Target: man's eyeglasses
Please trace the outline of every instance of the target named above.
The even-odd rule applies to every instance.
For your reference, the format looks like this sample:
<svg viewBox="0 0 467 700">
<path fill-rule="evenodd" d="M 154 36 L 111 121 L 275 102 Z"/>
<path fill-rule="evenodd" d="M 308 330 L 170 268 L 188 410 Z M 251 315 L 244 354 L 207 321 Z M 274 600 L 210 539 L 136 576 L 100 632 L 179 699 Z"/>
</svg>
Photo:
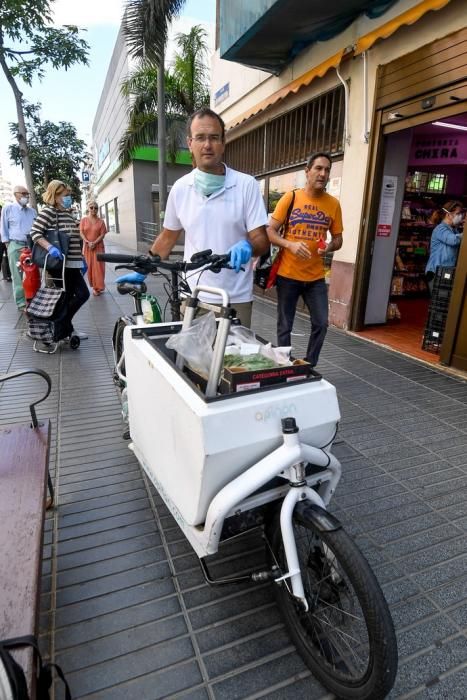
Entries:
<svg viewBox="0 0 467 700">
<path fill-rule="evenodd" d="M 221 143 L 223 137 L 219 134 L 197 134 L 189 139 L 197 143 L 203 143 L 206 141 L 217 144 L 217 143 Z"/>
<path fill-rule="evenodd" d="M 18 194 L 22 196 L 28 196 L 28 197 L 30 196 L 29 192 L 25 191 L 21 191 L 23 192 L 16 192 L 16 194 Z"/>
</svg>

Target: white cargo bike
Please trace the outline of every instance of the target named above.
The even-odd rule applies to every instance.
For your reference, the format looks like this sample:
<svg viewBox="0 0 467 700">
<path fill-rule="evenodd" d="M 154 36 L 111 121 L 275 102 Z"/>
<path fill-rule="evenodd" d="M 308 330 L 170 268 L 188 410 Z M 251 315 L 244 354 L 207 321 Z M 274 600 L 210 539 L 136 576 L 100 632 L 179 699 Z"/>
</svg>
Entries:
<svg viewBox="0 0 467 700">
<path fill-rule="evenodd" d="M 226 341 L 235 313 L 224 290 L 197 286 L 188 300 L 183 322 L 143 325 L 141 319 L 125 328 L 123 337 L 131 442 L 131 448 L 199 558 L 206 579 L 212 586 L 248 579 L 253 582 L 271 580 L 288 633 L 314 676 L 337 697 L 373 700 L 386 697 L 394 683 L 397 667 L 397 647 L 393 624 L 384 595 L 366 559 L 328 508 L 341 476 L 341 465 L 331 452 L 340 416 L 335 388 L 316 373 L 305 379 L 234 393 L 217 393 Z M 185 371 L 184 360 L 166 347 L 167 338 L 192 324 L 200 290 L 217 294 L 222 301 L 212 364 L 205 391 L 200 389 Z M 243 576 L 213 580 L 205 559 L 217 552 L 221 543 L 259 526 L 263 529 L 267 566 Z M 101 258 L 144 273 L 170 268 L 175 264 L 144 256 L 105 255 Z M 211 251 L 206 251 L 206 265 L 213 269 Z"/>
</svg>

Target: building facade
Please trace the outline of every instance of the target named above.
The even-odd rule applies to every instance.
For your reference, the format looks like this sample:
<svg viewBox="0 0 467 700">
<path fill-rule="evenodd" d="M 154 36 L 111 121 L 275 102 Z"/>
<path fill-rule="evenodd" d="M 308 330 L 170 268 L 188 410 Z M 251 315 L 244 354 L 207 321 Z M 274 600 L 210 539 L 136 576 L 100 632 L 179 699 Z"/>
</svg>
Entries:
<svg viewBox="0 0 467 700">
<path fill-rule="evenodd" d="M 423 274 L 430 243 L 430 214 L 448 199 L 459 199 L 467 205 L 467 4 L 462 0 L 377 0 L 363 3 L 342 0 L 336 10 L 291 0 L 264 0 L 235 3 L 235 9 L 225 0 L 218 0 L 217 47 L 212 73 L 213 107 L 221 113 L 227 125 L 227 159 L 230 164 L 257 176 L 270 211 L 281 193 L 303 184 L 306 157 L 317 149 L 331 152 L 333 163 L 329 191 L 340 199 L 344 218 L 344 246 L 333 257 L 329 278 L 330 317 L 334 326 L 362 332 L 375 327 L 385 328 L 414 317 L 413 329 L 423 328 L 430 302 Z M 467 323 L 467 307 L 465 301 L 465 269 L 467 261 L 467 244 L 461 245 L 440 357 L 443 362 L 467 369 L 466 328 L 459 335 L 459 322 Z"/>
</svg>

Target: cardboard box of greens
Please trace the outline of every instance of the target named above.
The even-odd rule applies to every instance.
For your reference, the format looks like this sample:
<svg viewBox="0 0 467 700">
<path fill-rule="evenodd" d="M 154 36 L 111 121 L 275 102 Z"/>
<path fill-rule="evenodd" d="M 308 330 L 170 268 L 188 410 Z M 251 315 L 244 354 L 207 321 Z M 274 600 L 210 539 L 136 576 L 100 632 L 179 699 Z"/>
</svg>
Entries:
<svg viewBox="0 0 467 700">
<path fill-rule="evenodd" d="M 270 385 L 286 382 L 293 382 L 308 379 L 321 379 L 320 375 L 312 369 L 311 364 L 305 361 L 296 359 L 292 365 L 284 366 L 278 366 L 266 369 L 246 370 L 240 367 L 225 367 L 222 376 L 219 388 L 221 394 L 232 393 L 251 390 Z"/>
</svg>

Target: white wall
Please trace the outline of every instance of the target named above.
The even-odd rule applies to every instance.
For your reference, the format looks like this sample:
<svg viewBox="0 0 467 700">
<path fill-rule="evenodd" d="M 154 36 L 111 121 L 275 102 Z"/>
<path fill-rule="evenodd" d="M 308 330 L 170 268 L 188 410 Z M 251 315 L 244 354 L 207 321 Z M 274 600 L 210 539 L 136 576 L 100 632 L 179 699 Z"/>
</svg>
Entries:
<svg viewBox="0 0 467 700">
<path fill-rule="evenodd" d="M 118 214 L 121 243 L 133 249 L 136 249 L 136 225 L 135 200 L 133 170 L 133 165 L 131 165 L 126 170 L 121 172 L 119 178 L 114 178 L 100 191 L 97 199 L 100 207 L 113 198 L 117 198 L 118 206 Z M 118 181 L 122 178 L 122 182 Z"/>
<path fill-rule="evenodd" d="M 391 225 L 391 232 L 389 236 L 375 236 L 365 318 L 365 324 L 385 323 L 387 315 L 387 304 L 390 292 L 393 273 L 394 260 L 398 237 L 402 205 L 405 189 L 405 181 L 412 138 L 412 129 L 407 129 L 388 135 L 385 161 L 383 171 L 383 176 L 392 176 L 397 178 L 394 202 L 394 208 Z"/>
</svg>

